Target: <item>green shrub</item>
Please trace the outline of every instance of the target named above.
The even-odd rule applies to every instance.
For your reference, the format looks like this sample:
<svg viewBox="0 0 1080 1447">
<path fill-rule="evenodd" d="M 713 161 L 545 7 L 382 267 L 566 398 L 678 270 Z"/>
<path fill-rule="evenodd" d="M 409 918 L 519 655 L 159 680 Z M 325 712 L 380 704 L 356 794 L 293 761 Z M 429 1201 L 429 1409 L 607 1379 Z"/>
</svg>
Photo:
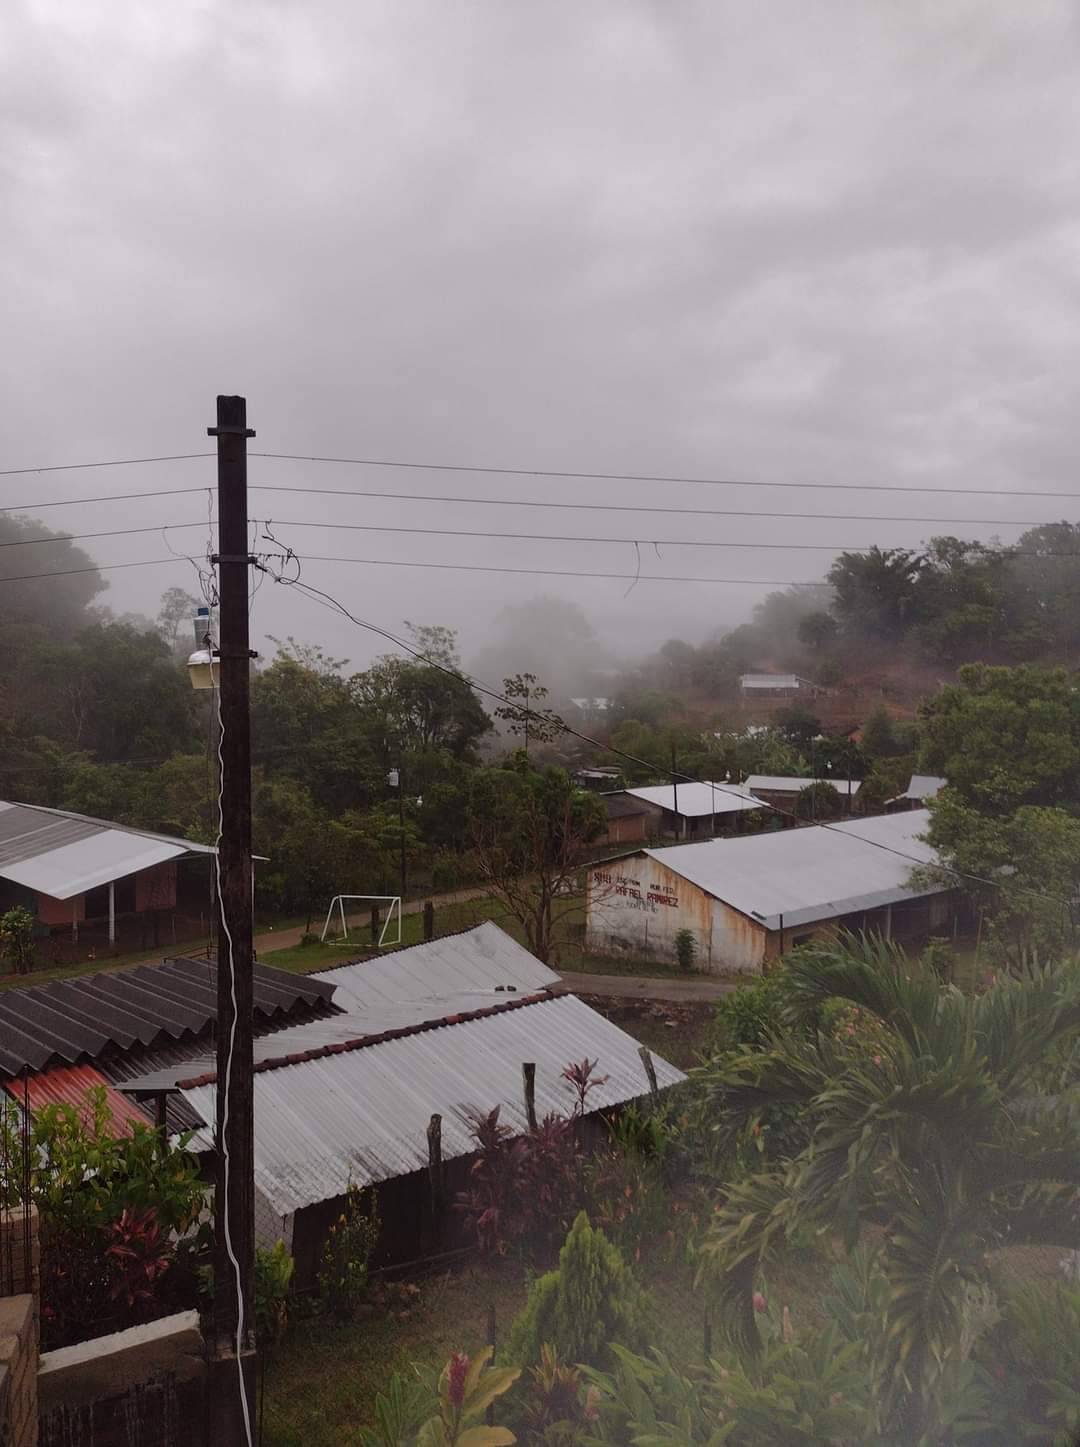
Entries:
<svg viewBox="0 0 1080 1447">
<path fill-rule="evenodd" d="M 687 928 L 682 928 L 675 933 L 674 944 L 676 959 L 680 969 L 688 973 L 693 970 L 697 954 L 697 945 L 693 932 Z"/>
<path fill-rule="evenodd" d="M 33 968 L 34 958 L 33 936 L 34 915 L 23 906 L 17 906 L 0 915 L 0 961 L 11 966 L 16 973 L 27 973 Z"/>
<path fill-rule="evenodd" d="M 525 1366 L 539 1361 L 544 1343 L 552 1346 L 564 1362 L 601 1365 L 609 1359 L 611 1343 L 618 1342 L 634 1349 L 644 1341 L 647 1298 L 618 1250 L 582 1211 L 577 1217 L 560 1252 L 558 1268 L 539 1277 L 531 1287 L 526 1307 L 513 1325 L 508 1346 L 510 1359 Z"/>
<path fill-rule="evenodd" d="M 1074 1442 L 1080 1426 L 1080 1287 L 1057 1282 L 1052 1290 L 1033 1285 L 1014 1291 L 1002 1301 L 1002 1318 L 976 1346 L 975 1357 L 987 1394 L 985 1420 L 978 1424 L 985 1434 L 977 1439 L 995 1447 L 1021 1442 L 1047 1447 Z"/>
<path fill-rule="evenodd" d="M 784 995 L 783 985 L 784 973 L 782 967 L 772 973 L 755 978 L 752 983 L 741 985 L 718 1002 L 714 1016 L 713 1028 L 709 1045 L 711 1053 L 747 1046 L 758 1048 L 765 1046 L 771 1037 L 782 1029 L 781 1013 Z"/>
<path fill-rule="evenodd" d="M 256 1249 L 254 1287 L 257 1340 L 260 1346 L 278 1343 L 283 1336 L 288 1322 L 288 1300 L 295 1264 L 293 1257 L 286 1251 L 283 1240 L 279 1240 L 271 1250 Z"/>
<path fill-rule="evenodd" d="M 329 1230 L 322 1254 L 318 1279 L 319 1289 L 324 1305 L 339 1321 L 351 1320 L 367 1293 L 369 1280 L 369 1264 L 379 1239 L 380 1221 L 375 1198 L 354 1185 L 349 1185 L 344 1208 Z"/>
</svg>

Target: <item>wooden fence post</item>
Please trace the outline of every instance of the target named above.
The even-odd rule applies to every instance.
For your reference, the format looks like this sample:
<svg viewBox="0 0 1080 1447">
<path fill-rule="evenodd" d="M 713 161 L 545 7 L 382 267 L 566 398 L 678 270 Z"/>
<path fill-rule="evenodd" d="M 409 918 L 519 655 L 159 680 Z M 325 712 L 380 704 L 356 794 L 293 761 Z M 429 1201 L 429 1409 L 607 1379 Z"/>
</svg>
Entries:
<svg viewBox="0 0 1080 1447">
<path fill-rule="evenodd" d="M 380 910 L 377 904 L 371 905 L 370 918 L 371 942 L 373 946 L 378 946 L 380 935 Z"/>
<path fill-rule="evenodd" d="M 641 1045 L 639 1049 L 639 1054 L 643 1064 L 648 1081 L 650 1094 L 654 1102 L 659 1102 L 659 1090 L 655 1067 L 651 1054 L 647 1046 Z"/>
<path fill-rule="evenodd" d="M 535 1102 L 535 1085 L 536 1065 L 532 1062 L 525 1062 L 522 1066 L 525 1105 L 526 1115 L 530 1129 L 536 1130 L 538 1124 L 537 1120 Z"/>
<path fill-rule="evenodd" d="M 489 1367 L 494 1365 L 497 1346 L 497 1324 L 495 1303 L 491 1302 L 488 1307 L 486 1336 L 487 1344 L 491 1351 L 491 1359 L 489 1363 Z M 487 1426 L 494 1426 L 495 1412 L 494 1401 L 486 1409 L 485 1420 Z"/>
<path fill-rule="evenodd" d="M 429 1180 L 432 1220 L 436 1230 L 441 1226 L 443 1186 L 442 1172 L 441 1115 L 436 1113 L 431 1116 L 427 1131 Z"/>
<path fill-rule="evenodd" d="M 425 941 L 431 941 L 434 937 L 434 906 L 432 901 L 428 900 L 423 907 L 423 937 Z"/>
</svg>

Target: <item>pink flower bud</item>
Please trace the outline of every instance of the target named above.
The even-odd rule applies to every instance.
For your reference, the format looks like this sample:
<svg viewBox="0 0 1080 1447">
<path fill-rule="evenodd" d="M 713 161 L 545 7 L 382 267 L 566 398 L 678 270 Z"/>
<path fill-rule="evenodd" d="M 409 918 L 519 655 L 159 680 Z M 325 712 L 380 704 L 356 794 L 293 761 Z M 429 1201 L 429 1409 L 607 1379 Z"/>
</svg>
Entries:
<svg viewBox="0 0 1080 1447">
<path fill-rule="evenodd" d="M 463 1405 L 465 1383 L 470 1364 L 470 1360 L 467 1354 L 455 1352 L 450 1359 L 448 1377 L 448 1395 L 451 1403 L 455 1408 L 459 1408 Z"/>
<path fill-rule="evenodd" d="M 752 1302 L 754 1310 L 759 1313 L 764 1312 L 766 1308 L 766 1297 L 760 1292 L 755 1292 L 752 1298 Z"/>
</svg>

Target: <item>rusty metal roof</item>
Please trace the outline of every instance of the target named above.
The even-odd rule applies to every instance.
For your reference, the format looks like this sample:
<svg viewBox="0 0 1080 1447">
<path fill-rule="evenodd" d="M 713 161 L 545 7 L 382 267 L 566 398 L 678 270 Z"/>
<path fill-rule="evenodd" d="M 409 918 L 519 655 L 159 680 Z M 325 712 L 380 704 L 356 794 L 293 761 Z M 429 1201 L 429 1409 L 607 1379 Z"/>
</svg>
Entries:
<svg viewBox="0 0 1080 1447">
<path fill-rule="evenodd" d="M 151 1123 L 147 1115 L 106 1080 L 104 1076 L 90 1065 L 57 1068 L 22 1081 L 8 1083 L 8 1093 L 20 1107 L 28 1106 L 32 1115 L 49 1105 L 69 1105 L 75 1107 L 85 1125 L 93 1125 L 94 1110 L 90 1097 L 90 1091 L 103 1090 L 106 1107 L 111 1115 L 112 1135 L 126 1134 L 135 1124 L 147 1126 Z"/>
<path fill-rule="evenodd" d="M 568 1063 L 588 1056 L 607 1079 L 588 1097 L 591 1111 L 607 1108 L 647 1094 L 648 1084 L 636 1040 L 573 995 L 541 995 L 359 1041 L 313 1050 L 307 1059 L 266 1062 L 255 1073 L 255 1184 L 281 1216 L 344 1193 L 350 1183 L 363 1185 L 417 1171 L 427 1165 L 426 1131 L 432 1113 L 442 1114 L 442 1157 L 452 1159 L 475 1151 L 470 1116 L 500 1106 L 500 1118 L 517 1134 L 528 1130 L 522 1091 L 522 1062 L 536 1063 L 536 1109 L 540 1118 L 551 1112 L 568 1113 L 575 1097 L 560 1073 Z M 183 1097 L 208 1123 L 192 1144 L 195 1149 L 211 1149 L 216 1086 L 208 1081 L 182 1089 Z M 659 1086 L 666 1089 L 686 1077 L 660 1057 L 654 1057 Z"/>
<path fill-rule="evenodd" d="M 217 963 L 212 959 L 177 956 L 158 964 L 93 974 L 0 992 L 0 1076 L 15 1076 L 26 1070 L 40 1071 L 54 1065 L 90 1063 L 119 1054 L 140 1053 L 171 1042 L 192 1042 L 207 1034 L 216 1018 Z M 328 1011 L 335 987 L 323 981 L 257 964 L 254 971 L 254 1001 L 256 1022 L 299 1020 Z"/>
</svg>

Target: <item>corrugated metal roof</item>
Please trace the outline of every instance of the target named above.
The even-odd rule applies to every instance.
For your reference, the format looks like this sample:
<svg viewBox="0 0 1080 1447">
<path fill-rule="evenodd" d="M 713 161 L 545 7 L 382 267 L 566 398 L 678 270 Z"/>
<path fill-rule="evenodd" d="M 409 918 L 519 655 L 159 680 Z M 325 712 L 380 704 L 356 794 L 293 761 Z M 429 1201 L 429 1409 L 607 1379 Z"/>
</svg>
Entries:
<svg viewBox="0 0 1080 1447">
<path fill-rule="evenodd" d="M 426 1168 L 427 1128 L 432 1113 L 441 1113 L 443 1159 L 459 1158 L 475 1149 L 469 1114 L 500 1106 L 502 1120 L 518 1134 L 528 1130 L 522 1093 L 522 1062 L 535 1061 L 537 1115 L 570 1111 L 574 1096 L 559 1074 L 568 1063 L 586 1056 L 598 1060 L 597 1072 L 609 1079 L 589 1096 L 591 1109 L 602 1109 L 641 1096 L 649 1089 L 635 1040 L 575 997 L 560 995 L 470 1020 L 447 1024 L 300 1063 L 259 1071 L 255 1076 L 255 1183 L 281 1215 L 344 1193 L 350 1183 L 363 1185 Z M 183 1095 L 209 1125 L 193 1143 L 199 1149 L 211 1148 L 216 1088 L 208 1083 L 183 1090 Z M 664 1089 L 686 1078 L 677 1069 L 655 1056 L 658 1083 Z"/>
<path fill-rule="evenodd" d="M 188 855 L 216 853 L 212 847 L 68 812 L 0 801 L 0 877 L 61 900 L 153 866 Z"/>
<path fill-rule="evenodd" d="M 929 816 L 925 809 L 859 820 L 636 852 L 644 854 L 771 930 L 796 926 L 940 892 L 945 886 L 914 890 L 907 882 L 914 867 L 936 863 L 936 852 L 918 837 L 928 828 Z"/>
<path fill-rule="evenodd" d="M 618 791 L 682 817 L 700 817 L 760 808 L 760 802 L 752 797 L 746 786 L 724 782 L 698 782 L 680 783 L 676 788 L 672 785 L 649 786 Z"/>
<path fill-rule="evenodd" d="M 936 797 L 939 792 L 946 786 L 947 781 L 944 777 L 913 774 L 906 791 L 901 797 L 921 801 Z"/>
<path fill-rule="evenodd" d="M 803 681 L 796 674 L 749 673 L 740 676 L 740 686 L 744 688 L 760 688 L 764 689 L 773 688 L 798 688 Z"/>
<path fill-rule="evenodd" d="M 805 778 L 794 776 L 774 776 L 757 774 L 747 776 L 744 786 L 752 792 L 759 791 L 797 794 L 814 783 L 828 783 L 842 795 L 854 797 L 860 787 L 860 780 Z"/>
<path fill-rule="evenodd" d="M 27 1101 L 32 1115 L 48 1105 L 63 1104 L 74 1106 L 85 1124 L 93 1124 L 94 1112 L 88 1097 L 90 1090 L 104 1089 L 105 1103 L 111 1114 L 114 1135 L 125 1134 L 135 1124 L 146 1126 L 151 1123 L 148 1117 L 127 1097 L 114 1088 L 101 1073 L 89 1066 L 60 1067 L 10 1084 L 7 1091 L 21 1106 Z"/>
<path fill-rule="evenodd" d="M 430 1008 L 432 1002 L 474 993 L 491 995 L 493 1003 L 497 992 L 513 985 L 517 990 L 537 990 L 560 984 L 560 977 L 495 924 L 487 920 L 476 927 L 364 961 L 344 964 L 309 977 L 334 987 L 334 1004 L 351 1013 L 382 1010 L 414 1001 L 425 1003 L 411 1018 L 415 1019 L 450 1013 L 443 1008 Z"/>
<path fill-rule="evenodd" d="M 104 1055 L 154 1047 L 172 1041 L 191 1040 L 208 1031 L 217 1014 L 217 966 L 213 959 L 174 957 L 155 965 L 93 974 L 0 992 L 0 1075 L 16 1076 L 26 1069 L 38 1071 L 52 1064 L 96 1061 Z M 269 1019 L 329 1010 L 333 987 L 323 981 L 256 964 L 254 972 L 255 1017 Z"/>
</svg>

